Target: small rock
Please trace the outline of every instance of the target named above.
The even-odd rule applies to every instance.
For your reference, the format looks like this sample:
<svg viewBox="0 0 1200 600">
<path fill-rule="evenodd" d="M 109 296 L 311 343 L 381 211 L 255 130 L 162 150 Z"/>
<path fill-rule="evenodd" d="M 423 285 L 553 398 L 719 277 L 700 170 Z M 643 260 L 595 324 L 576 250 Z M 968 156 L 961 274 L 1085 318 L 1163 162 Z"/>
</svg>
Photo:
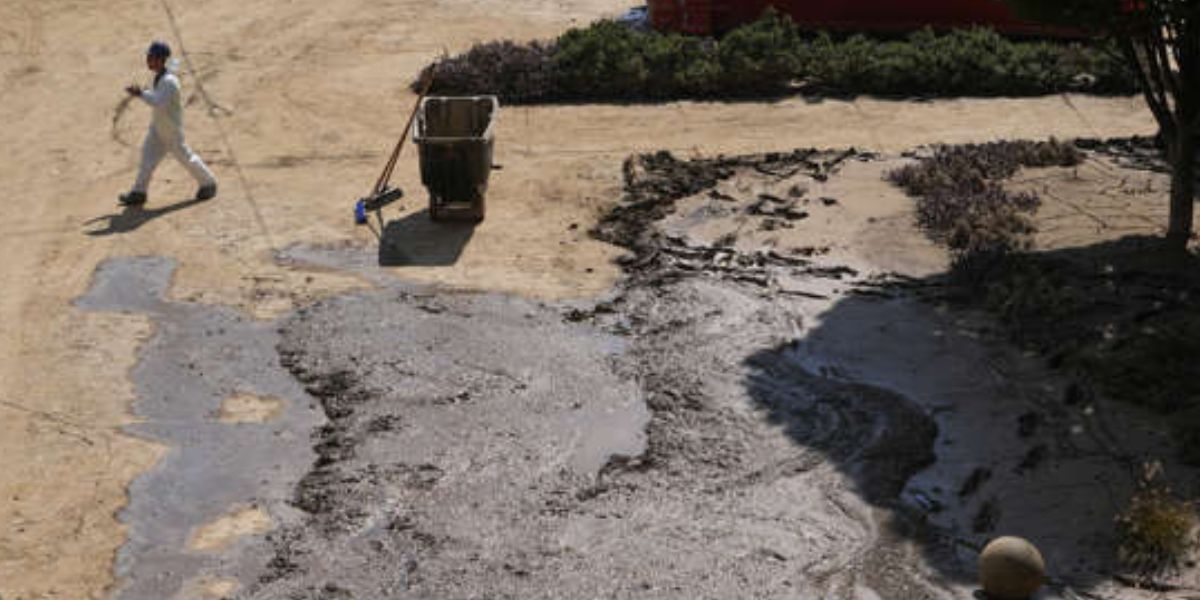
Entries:
<svg viewBox="0 0 1200 600">
<path fill-rule="evenodd" d="M 773 231 L 781 229 L 791 229 L 795 227 L 792 223 L 774 218 L 767 218 L 760 224 L 759 231 Z"/>
<path fill-rule="evenodd" d="M 503 565 L 504 569 L 508 571 L 515 576 L 520 577 L 525 577 L 531 575 L 528 569 L 521 567 L 512 565 L 507 563 Z"/>
<path fill-rule="evenodd" d="M 720 248 L 726 248 L 731 247 L 736 244 L 738 238 L 736 232 L 730 232 L 720 237 L 715 241 L 714 246 Z"/>
<path fill-rule="evenodd" d="M 911 503 L 917 508 L 928 513 L 936 513 L 941 512 L 944 508 L 941 503 L 924 492 L 919 490 L 914 490 L 909 496 Z"/>
<path fill-rule="evenodd" d="M 809 217 L 809 212 L 801 210 L 792 207 L 788 207 L 781 212 L 782 216 L 790 221 L 801 220 Z"/>
<path fill-rule="evenodd" d="M 991 541 L 982 551 L 979 558 L 979 568 L 980 582 L 988 598 L 1032 598 L 1045 583 L 1046 573 L 1045 561 L 1038 549 L 1025 539 L 1005 536 Z"/>
<path fill-rule="evenodd" d="M 772 202 L 761 199 L 748 207 L 747 207 L 746 212 L 753 215 L 768 216 L 776 215 L 777 208 L 773 202 Z"/>
<path fill-rule="evenodd" d="M 446 311 L 445 307 L 437 304 L 431 303 L 425 303 L 417 306 L 418 309 L 431 314 L 440 314 Z"/>
<path fill-rule="evenodd" d="M 565 320 L 576 323 L 584 321 L 590 318 L 592 315 L 587 312 L 577 308 L 573 308 L 565 312 L 563 316 Z"/>
</svg>

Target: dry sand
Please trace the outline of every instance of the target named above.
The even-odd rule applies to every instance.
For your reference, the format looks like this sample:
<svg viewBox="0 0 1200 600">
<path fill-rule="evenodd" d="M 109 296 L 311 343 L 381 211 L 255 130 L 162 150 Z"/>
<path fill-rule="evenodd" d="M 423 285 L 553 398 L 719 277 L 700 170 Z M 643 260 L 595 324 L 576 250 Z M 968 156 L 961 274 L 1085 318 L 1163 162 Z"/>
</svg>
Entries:
<svg viewBox="0 0 1200 600">
<path fill-rule="evenodd" d="M 123 214 L 113 201 L 132 179 L 147 111 L 136 104 L 117 115 L 122 87 L 135 77 L 146 82 L 140 55 L 152 36 L 179 43 L 160 2 L 10 1 L 0 4 L 0 145 L 7 149 L 0 171 L 0 251 L 6 259 L 0 277 L 0 447 L 6 466 L 0 476 L 0 592 L 6 600 L 104 598 L 111 581 L 113 554 L 124 538 L 116 517 L 130 480 L 153 465 L 163 449 L 120 433 L 133 395 L 126 374 L 151 327 L 144 317 L 87 313 L 72 308 L 99 262 L 111 256 L 164 255 L 180 260 L 173 297 L 232 306 L 258 317 L 275 316 L 301 302 L 365 285 L 353 275 L 283 269 L 273 262 L 273 251 L 294 243 L 369 243 L 372 234 L 350 225 L 350 206 L 371 182 L 411 103 L 407 77 L 445 48 L 454 52 L 479 39 L 543 37 L 626 7 L 617 1 L 341 2 L 297 1 L 172 3 L 180 32 L 197 71 L 184 77 L 190 142 L 222 178 L 222 193 L 214 203 L 181 206 L 193 188 L 178 165 L 165 164 L 145 212 Z M 513 108 L 502 111 L 496 176 L 488 220 L 476 230 L 453 265 L 403 269 L 405 278 L 553 298 L 585 296 L 607 289 L 618 273 L 609 261 L 618 252 L 580 233 L 618 190 L 620 160 L 631 151 L 669 148 L 681 154 L 754 151 L 809 146 L 849 146 L 895 151 L 921 143 L 979 141 L 1005 137 L 1119 136 L 1154 131 L 1138 99 L 1053 98 L 902 103 L 869 100 L 726 105 L 678 103 L 646 107 Z M 397 181 L 410 192 L 409 211 L 420 209 L 421 195 L 411 154 L 406 154 Z M 196 93 L 200 81 L 218 110 Z"/>
</svg>

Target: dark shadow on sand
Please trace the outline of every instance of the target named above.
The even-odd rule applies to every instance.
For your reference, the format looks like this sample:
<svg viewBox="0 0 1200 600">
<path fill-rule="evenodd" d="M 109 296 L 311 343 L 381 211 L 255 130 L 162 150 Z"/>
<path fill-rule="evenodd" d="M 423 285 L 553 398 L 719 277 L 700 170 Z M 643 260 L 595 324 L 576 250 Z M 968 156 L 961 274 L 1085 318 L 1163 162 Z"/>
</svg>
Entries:
<svg viewBox="0 0 1200 600">
<path fill-rule="evenodd" d="M 95 237 L 101 237 L 132 232 L 151 221 L 178 211 L 184 210 L 207 201 L 193 198 L 161 207 L 153 208 L 148 208 L 143 205 L 137 206 L 125 206 L 121 212 L 100 216 L 85 222 L 85 226 L 104 224 L 104 228 L 92 229 L 83 232 L 87 235 Z"/>
<path fill-rule="evenodd" d="M 996 343 L 1008 339 L 1041 360 L 1047 377 L 1069 383 L 1065 394 L 1032 402 L 1025 393 L 1003 393 L 1011 383 L 979 382 L 993 391 L 979 396 L 937 388 L 938 370 L 967 368 L 987 374 L 986 356 L 934 354 L 930 362 L 906 361 L 916 347 L 935 347 L 956 333 L 958 310 L 979 310 L 979 292 L 996 283 L 984 280 L 974 289 L 958 288 L 946 274 L 909 282 L 905 289 L 868 296 L 848 295 L 820 317 L 821 324 L 798 340 L 761 349 L 743 361 L 749 371 L 744 383 L 755 408 L 799 446 L 818 451 L 849 478 L 858 496 L 893 515 L 886 537 L 915 542 L 939 575 L 951 581 L 970 582 L 974 576 L 973 561 L 947 533 L 927 526 L 926 518 L 943 509 L 914 506 L 902 493 L 911 477 L 935 462 L 934 450 L 946 444 L 973 449 L 970 437 L 995 430 L 1008 439 L 1006 453 L 991 447 L 959 453 L 955 460 L 989 472 L 976 486 L 962 478 L 938 493 L 933 504 L 961 505 L 978 520 L 962 523 L 953 537 L 975 548 L 997 535 L 1022 535 L 1057 554 L 1048 566 L 1051 577 L 1066 576 L 1052 587 L 1087 591 L 1108 580 L 1116 568 L 1114 557 L 1098 551 L 1099 571 L 1067 573 L 1064 550 L 1083 539 L 1111 548 L 1115 512 L 1128 504 L 1137 465 L 1163 459 L 1175 488 L 1189 497 L 1200 490 L 1198 471 L 1181 464 L 1161 447 L 1138 447 L 1130 435 L 1113 437 L 1108 425 L 1125 426 L 1127 415 L 1137 415 L 1142 427 L 1167 432 L 1190 406 L 1155 413 L 1099 397 L 1088 376 L 1054 353 L 1052 342 L 1084 352 L 1103 343 L 1107 332 L 1175 324 L 1179 318 L 1200 313 L 1187 299 L 1200 294 L 1200 261 L 1195 256 L 1165 255 L 1157 239 L 1133 237 L 1086 247 L 1031 253 L 1025 258 L 1054 265 L 1053 294 L 1080 299 L 1068 313 L 1039 315 L 1034 310 L 1021 324 L 991 320 Z M 817 353 L 859 347 L 864 374 L 889 380 L 889 371 L 871 372 L 882 364 L 901 368 L 917 381 L 931 377 L 916 398 L 814 366 L 812 348 Z M 1046 495 L 1046 510 L 1078 518 L 1027 520 L 1012 514 L 1010 504 L 1037 489 L 1049 474 L 1064 487 L 1081 481 L 1078 493 Z M 1093 408 L 1113 420 L 1092 419 L 1093 435 L 1113 442 L 1112 452 L 1073 446 L 1068 440 L 1071 425 L 1087 422 Z M 935 313 L 935 307 L 919 301 L 908 289 L 929 290 L 948 318 L 929 322 L 911 319 L 913 302 Z M 1130 470 L 1129 481 L 1091 480 L 1095 461 Z M 987 416 L 980 420 L 943 420 L 936 415 L 960 412 Z M 977 519 L 984 510 L 993 510 L 998 527 Z M 1200 366 L 1191 365 L 1192 374 L 1200 378 Z M 1025 426 L 1032 421 L 1039 423 L 1032 433 Z"/>
<path fill-rule="evenodd" d="M 388 267 L 407 266 L 450 266 L 456 264 L 473 235 L 477 224 L 471 221 L 432 221 L 428 210 L 422 210 L 393 221 L 388 222 L 383 231 L 379 247 L 379 265 Z"/>
</svg>

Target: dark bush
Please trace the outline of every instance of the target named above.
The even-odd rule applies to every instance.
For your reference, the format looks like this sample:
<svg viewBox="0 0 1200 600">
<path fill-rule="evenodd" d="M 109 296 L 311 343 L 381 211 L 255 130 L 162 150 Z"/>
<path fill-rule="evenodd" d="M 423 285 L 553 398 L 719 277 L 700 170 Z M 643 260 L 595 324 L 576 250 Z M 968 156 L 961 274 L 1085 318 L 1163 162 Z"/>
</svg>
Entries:
<svg viewBox="0 0 1200 600">
<path fill-rule="evenodd" d="M 435 79 L 431 91 L 436 94 L 468 95 L 495 94 L 510 103 L 536 102 L 557 95 L 558 84 L 554 69 L 553 57 L 556 53 L 554 45 L 535 42 L 522 46 L 507 40 L 476 45 L 464 54 L 444 58 L 434 65 L 426 67 L 412 86 L 416 92 L 429 70 L 436 67 Z"/>
</svg>

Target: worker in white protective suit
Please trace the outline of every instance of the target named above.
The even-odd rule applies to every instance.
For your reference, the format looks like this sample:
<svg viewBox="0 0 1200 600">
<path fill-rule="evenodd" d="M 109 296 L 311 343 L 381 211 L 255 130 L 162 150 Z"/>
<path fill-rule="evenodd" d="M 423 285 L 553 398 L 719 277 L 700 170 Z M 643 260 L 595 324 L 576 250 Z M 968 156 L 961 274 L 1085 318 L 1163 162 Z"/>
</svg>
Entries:
<svg viewBox="0 0 1200 600">
<path fill-rule="evenodd" d="M 152 89 L 144 90 L 136 86 L 125 88 L 128 93 L 146 102 L 153 110 L 152 122 L 143 144 L 141 162 L 135 183 L 131 191 L 119 197 L 122 205 L 140 205 L 146 202 L 146 191 L 154 171 L 166 154 L 170 154 L 178 160 L 199 183 L 196 200 L 206 200 L 216 196 L 217 184 L 212 173 L 204 163 L 189 147 L 185 142 L 182 124 L 182 107 L 179 78 L 167 67 L 171 52 L 167 44 L 155 41 L 150 45 L 146 58 L 147 67 L 156 74 Z"/>
</svg>

